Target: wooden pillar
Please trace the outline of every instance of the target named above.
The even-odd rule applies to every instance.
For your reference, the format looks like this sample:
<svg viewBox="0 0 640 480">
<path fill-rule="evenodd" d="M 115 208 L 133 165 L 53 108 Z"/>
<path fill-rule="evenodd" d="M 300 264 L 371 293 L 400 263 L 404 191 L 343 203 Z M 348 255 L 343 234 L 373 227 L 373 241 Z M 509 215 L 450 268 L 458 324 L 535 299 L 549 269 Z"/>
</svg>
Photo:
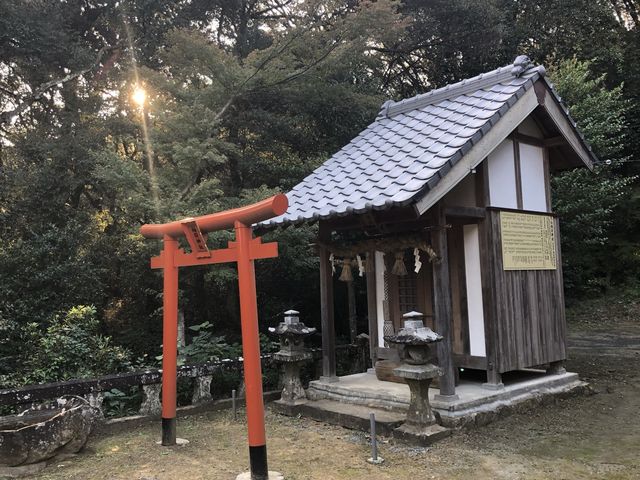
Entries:
<svg viewBox="0 0 640 480">
<path fill-rule="evenodd" d="M 455 374 L 452 353 L 451 331 L 453 322 L 447 240 L 446 219 L 442 205 L 438 204 L 434 208 L 435 214 L 434 218 L 436 227 L 431 233 L 431 240 L 432 246 L 439 257 L 439 261 L 433 263 L 433 290 L 435 331 L 443 336 L 443 340 L 437 344 L 437 349 L 439 364 L 444 373 L 440 380 L 440 391 L 439 400 L 453 400 L 457 398 L 455 394 Z"/>
<path fill-rule="evenodd" d="M 356 296 L 355 295 L 354 281 L 348 281 L 350 282 L 345 282 L 347 287 L 348 305 L 348 316 L 350 336 L 350 344 L 355 345 L 358 336 L 357 327 Z"/>
<path fill-rule="evenodd" d="M 322 375 L 321 380 L 328 381 L 337 381 L 336 368 L 335 343 L 334 309 L 333 290 L 333 280 L 332 269 L 329 260 L 330 252 L 321 245 L 319 249 L 320 271 L 321 320 L 322 340 Z M 330 243 L 331 237 L 331 231 L 324 222 L 320 222 L 319 227 L 319 240 L 321 244 L 326 244 Z"/>
<path fill-rule="evenodd" d="M 371 365 L 375 366 L 377 359 L 378 333 L 377 305 L 376 286 L 375 253 L 373 249 L 372 251 L 367 252 L 368 258 L 366 274 L 367 290 L 368 323 L 369 329 L 369 338 Z"/>
<path fill-rule="evenodd" d="M 481 272 L 485 341 L 485 347 L 487 362 L 487 382 L 483 384 L 484 388 L 495 390 L 504 387 L 498 367 L 497 336 L 495 320 L 497 316 L 495 311 L 496 301 L 494 287 L 495 274 L 494 265 L 491 259 L 490 251 L 494 241 L 491 229 L 490 212 L 487 211 L 486 217 L 478 224 Z M 490 198 L 488 164 L 487 158 L 477 167 L 476 180 L 476 197 L 477 205 L 485 208 L 490 205 Z"/>
<path fill-rule="evenodd" d="M 496 320 L 497 316 L 496 309 L 497 301 L 494 289 L 495 274 L 495 266 L 491 260 L 489 253 L 494 241 L 493 233 L 491 227 L 491 213 L 487 210 L 487 216 L 479 225 L 479 234 L 481 258 L 481 268 L 482 286 L 484 310 L 485 343 L 487 362 L 487 381 L 483 385 L 484 389 L 497 390 L 504 387 L 498 365 L 498 338 L 496 328 Z"/>
<path fill-rule="evenodd" d="M 565 366 L 565 360 L 558 360 L 560 361 L 555 361 L 550 363 L 549 366 L 546 371 L 547 374 L 558 375 L 564 374 L 567 373 Z"/>
</svg>

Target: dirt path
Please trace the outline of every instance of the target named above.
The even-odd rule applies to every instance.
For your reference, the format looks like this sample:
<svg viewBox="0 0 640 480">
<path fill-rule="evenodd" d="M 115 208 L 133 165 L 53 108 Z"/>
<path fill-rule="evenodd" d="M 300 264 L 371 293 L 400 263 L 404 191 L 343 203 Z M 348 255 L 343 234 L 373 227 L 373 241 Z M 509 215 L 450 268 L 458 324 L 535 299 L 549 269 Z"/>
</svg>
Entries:
<svg viewBox="0 0 640 480">
<path fill-rule="evenodd" d="M 268 414 L 269 459 L 271 467 L 286 473 L 287 480 L 316 479 L 321 480 L 366 479 L 471 479 L 475 480 L 514 479 L 640 479 L 640 310 L 637 303 L 626 301 L 618 305 L 593 306 L 574 314 L 570 326 L 570 359 L 567 366 L 570 371 L 576 371 L 591 384 L 596 394 L 589 396 L 575 397 L 522 414 L 509 417 L 477 430 L 457 434 L 429 449 L 408 448 L 384 442 L 379 448 L 386 461 L 383 466 L 375 467 L 365 463 L 370 450 L 364 434 L 300 419 L 291 419 Z M 231 479 L 247 467 L 244 425 L 232 421 L 227 411 L 180 419 L 180 433 L 192 442 L 186 446 L 167 450 L 153 444 L 159 434 L 158 424 L 150 424 L 116 435 L 94 438 L 85 453 L 75 458 L 47 468 L 38 478 L 54 480 L 69 479 L 141 480 L 198 479 Z"/>
</svg>

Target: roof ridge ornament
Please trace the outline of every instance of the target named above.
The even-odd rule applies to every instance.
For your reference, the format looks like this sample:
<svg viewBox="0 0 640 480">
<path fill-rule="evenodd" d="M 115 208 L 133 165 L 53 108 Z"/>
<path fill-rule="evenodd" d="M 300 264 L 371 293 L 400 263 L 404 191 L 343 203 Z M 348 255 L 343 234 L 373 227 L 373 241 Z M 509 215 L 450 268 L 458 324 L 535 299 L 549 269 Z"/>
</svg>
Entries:
<svg viewBox="0 0 640 480">
<path fill-rule="evenodd" d="M 380 114 L 383 116 L 388 118 L 389 116 L 389 107 L 394 103 L 391 99 L 387 99 L 382 105 Z"/>
<path fill-rule="evenodd" d="M 534 65 L 530 58 L 526 55 L 520 55 L 514 60 L 513 67 L 511 70 L 511 74 L 516 77 L 519 77 L 531 67 Z"/>
</svg>

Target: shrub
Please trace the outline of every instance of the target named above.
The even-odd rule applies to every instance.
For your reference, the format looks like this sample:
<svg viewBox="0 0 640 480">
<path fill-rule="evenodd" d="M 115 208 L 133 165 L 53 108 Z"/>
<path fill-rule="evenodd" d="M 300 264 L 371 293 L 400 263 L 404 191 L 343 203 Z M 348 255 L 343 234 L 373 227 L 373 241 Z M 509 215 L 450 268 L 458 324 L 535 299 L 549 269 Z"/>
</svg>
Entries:
<svg viewBox="0 0 640 480">
<path fill-rule="evenodd" d="M 110 337 L 101 335 L 99 321 L 96 316 L 96 309 L 92 306 L 75 306 L 64 314 L 54 316 L 45 330 L 36 322 L 28 323 L 22 330 L 22 351 L 20 356 L 24 359 L 18 372 L 0 377 L 0 383 L 4 388 L 37 383 L 44 383 L 116 373 L 130 369 L 129 352 L 120 346 L 113 345 Z"/>
<path fill-rule="evenodd" d="M 236 344 L 227 344 L 224 336 L 216 336 L 213 332 L 213 325 L 207 321 L 201 324 L 190 326 L 188 329 L 195 333 L 191 342 L 187 345 L 179 349 L 180 356 L 183 360 L 178 363 L 198 364 L 216 361 L 225 358 L 235 358 L 241 355 L 241 347 Z"/>
</svg>

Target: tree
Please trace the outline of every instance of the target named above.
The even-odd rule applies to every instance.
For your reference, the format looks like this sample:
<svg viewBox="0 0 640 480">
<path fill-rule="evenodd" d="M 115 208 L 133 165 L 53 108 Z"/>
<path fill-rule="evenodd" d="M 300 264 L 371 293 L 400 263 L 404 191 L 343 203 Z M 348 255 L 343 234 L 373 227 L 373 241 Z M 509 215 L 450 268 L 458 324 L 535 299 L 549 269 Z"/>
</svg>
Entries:
<svg viewBox="0 0 640 480">
<path fill-rule="evenodd" d="M 610 0 L 610 3 L 613 8 L 620 23 L 627 26 L 631 29 L 636 28 L 640 25 L 640 3 L 636 0 Z"/>
<path fill-rule="evenodd" d="M 192 29 L 172 31 L 167 37 L 167 45 L 159 55 L 159 61 L 166 66 L 162 71 L 146 69 L 140 71 L 152 95 L 149 112 L 160 197 L 161 219 L 202 214 L 247 203 L 290 188 L 318 165 L 322 158 L 340 147 L 374 118 L 382 101 L 379 82 L 370 72 L 382 69 L 382 59 L 369 48 L 374 40 L 387 40 L 397 33 L 395 25 L 400 25 L 393 2 L 307 2 L 290 11 L 288 30 L 282 31 L 269 19 L 259 39 L 246 50 L 220 45 L 207 34 Z M 191 318 L 207 310 L 209 317 L 223 317 L 233 324 L 237 316 L 235 273 L 232 267 L 221 266 L 205 274 L 197 269 L 185 275 L 185 286 L 198 295 L 185 292 L 185 309 Z M 277 298 L 285 296 L 284 301 L 270 301 L 264 316 L 271 318 L 285 305 L 310 298 L 308 289 L 295 288 L 291 273 L 297 263 L 301 272 L 310 273 L 308 259 L 291 257 L 280 261 L 292 264 L 284 281 L 293 288 L 272 291 Z M 202 289 L 229 300 L 223 302 L 211 301 L 203 308 Z M 287 238 L 304 240 L 305 256 L 310 256 L 308 234 L 292 234 Z M 227 241 L 228 235 L 211 235 L 212 243 Z M 258 282 L 267 283 L 260 268 Z M 298 292 L 301 298 L 291 299 L 289 294 Z M 205 318 L 219 325 L 214 318 Z"/>
<path fill-rule="evenodd" d="M 387 42 L 378 49 L 385 55 L 386 67 L 383 71 L 384 89 L 391 96 L 408 97 L 478 74 L 505 64 L 512 59 L 504 56 L 502 19 L 498 0 L 456 0 L 452 1 L 436 0 L 407 0 L 402 3 L 401 11 L 405 16 L 407 26 L 403 36 L 394 42 Z"/>
<path fill-rule="evenodd" d="M 153 353 L 161 342 L 159 275 L 148 268 L 149 257 L 157 251 L 157 245 L 136 235 L 140 224 L 206 213 L 257 200 L 293 185 L 329 152 L 337 149 L 374 116 L 382 99 L 375 73 L 383 64 L 370 45 L 391 39 L 403 28 L 392 1 L 227 2 L 123 2 L 98 6 L 75 2 L 42 1 L 40 7 L 49 17 L 48 22 L 27 5 L 8 5 L 1 38 L 10 45 L 0 60 L 8 68 L 3 85 L 16 96 L 6 100 L 0 195 L 0 283 L 0 325 L 8 335 L 2 346 L 8 359 L 19 349 L 20 338 L 34 321 L 44 329 L 48 318 L 79 304 L 95 304 L 103 332 L 128 345 L 136 354 Z M 209 321 L 238 333 L 234 270 L 228 266 L 211 269 L 193 269 L 183 276 L 181 302 L 190 323 Z M 315 275 L 313 255 L 309 248 L 309 230 L 288 233 L 288 237 L 301 243 L 283 251 L 295 252 L 278 267 L 270 266 L 269 274 L 282 272 L 285 288 L 271 290 L 274 296 L 266 305 L 265 317 L 272 318 L 286 306 L 312 298 L 302 279 Z M 130 92 L 136 82 L 145 83 L 150 99 L 142 111 L 130 101 Z M 224 233 L 210 236 L 211 245 L 221 246 L 230 237 Z M 146 168 L 150 156 L 154 160 L 155 173 Z M 159 193 L 157 203 L 151 195 L 155 184 Z M 19 361 L 5 365 L 4 372 L 15 368 Z M 22 19 L 23 12 L 31 12 L 33 18 Z M 148 137 L 141 126 L 148 120 Z"/>
<path fill-rule="evenodd" d="M 626 114 L 629 105 L 622 96 L 622 85 L 608 91 L 604 85 L 605 76 L 594 76 L 590 69 L 590 62 L 579 62 L 575 58 L 562 62 L 551 70 L 551 76 L 556 83 L 556 88 L 571 107 L 571 113 L 577 120 L 582 131 L 603 163 L 596 166 L 593 173 L 583 169 L 571 171 L 555 176 L 552 182 L 554 194 L 554 211 L 559 214 L 562 222 L 562 238 L 565 285 L 569 292 L 574 294 L 588 291 L 605 289 L 615 282 L 623 282 L 639 265 L 634 253 L 621 256 L 621 244 L 612 237 L 620 221 L 628 222 L 624 204 L 629 201 L 632 191 L 630 187 L 636 178 L 625 175 L 622 168 L 627 129 Z M 614 273 L 624 274 L 614 279 Z M 627 272 L 621 268 L 624 263 Z"/>
<path fill-rule="evenodd" d="M 62 314 L 52 318 L 44 330 L 38 322 L 31 322 L 24 328 L 20 347 L 21 367 L 5 375 L 0 373 L 0 388 L 9 388 L 27 384 L 44 383 L 116 373 L 127 370 L 130 366 L 129 353 L 121 347 L 112 344 L 111 339 L 100 334 L 100 323 L 93 306 L 77 306 Z"/>
<path fill-rule="evenodd" d="M 608 74 L 611 85 L 620 80 L 618 76 L 622 62 L 623 45 L 619 40 L 624 28 L 616 19 L 609 0 L 572 0 L 558 1 L 530 0 L 502 0 L 499 7 L 503 15 L 504 34 L 503 38 L 504 46 L 511 58 L 521 54 L 526 54 L 539 63 L 552 63 L 554 58 L 558 61 L 569 59 L 575 56 L 578 60 L 591 62 L 591 69 L 598 74 Z"/>
</svg>

